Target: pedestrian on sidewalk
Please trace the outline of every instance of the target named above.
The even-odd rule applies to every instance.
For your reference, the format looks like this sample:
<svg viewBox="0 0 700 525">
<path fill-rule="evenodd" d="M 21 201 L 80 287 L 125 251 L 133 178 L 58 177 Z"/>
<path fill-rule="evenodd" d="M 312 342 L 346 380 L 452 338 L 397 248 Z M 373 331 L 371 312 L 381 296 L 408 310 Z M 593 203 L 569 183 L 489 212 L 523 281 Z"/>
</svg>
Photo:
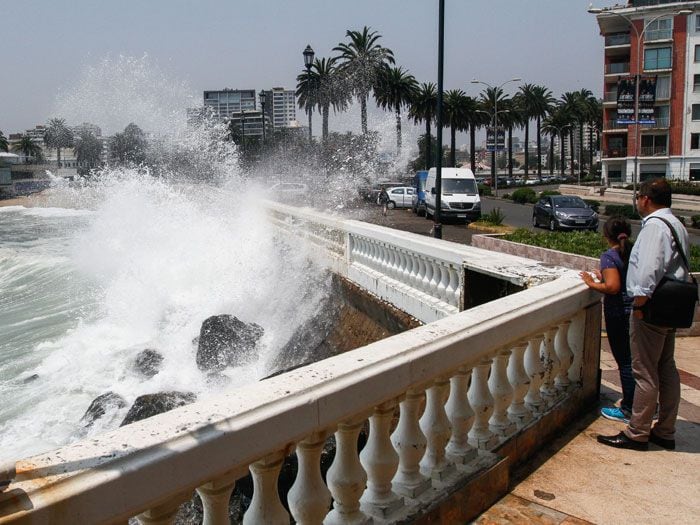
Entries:
<svg viewBox="0 0 700 525">
<path fill-rule="evenodd" d="M 592 272 L 581 272 L 580 275 L 585 284 L 590 288 L 604 294 L 603 305 L 605 323 L 608 341 L 619 370 L 623 396 L 619 407 L 603 407 L 600 414 L 607 419 L 628 423 L 631 414 L 635 387 L 635 381 L 632 371 L 632 361 L 630 349 L 629 320 L 632 309 L 632 298 L 627 295 L 625 285 L 629 259 L 633 244 L 631 240 L 631 224 L 623 217 L 610 217 L 603 226 L 603 234 L 610 248 L 600 256 L 600 269 Z"/>
<path fill-rule="evenodd" d="M 615 436 L 598 435 L 597 440 L 601 443 L 613 447 L 638 450 L 647 450 L 649 441 L 667 450 L 675 450 L 675 427 L 680 401 L 680 377 L 674 360 L 675 338 L 675 329 L 651 324 L 644 320 L 643 308 L 664 276 L 686 280 L 688 276 L 678 248 L 688 252 L 688 234 L 682 223 L 671 213 L 672 189 L 664 177 L 642 182 L 636 197 L 637 209 L 643 218 L 641 230 L 630 256 L 627 278 L 627 292 L 633 299 L 633 310 L 630 335 L 633 371 L 636 382 L 632 413 L 627 428 Z M 668 221 L 677 234 L 681 247 L 676 246 L 669 227 L 664 221 Z M 651 427 L 657 400 L 659 405 L 659 415 L 657 423 Z"/>
<path fill-rule="evenodd" d="M 382 188 L 382 189 L 378 197 L 378 202 L 382 207 L 382 214 L 383 216 L 387 216 L 388 210 L 388 206 L 390 199 L 387 192 L 385 188 Z"/>
</svg>

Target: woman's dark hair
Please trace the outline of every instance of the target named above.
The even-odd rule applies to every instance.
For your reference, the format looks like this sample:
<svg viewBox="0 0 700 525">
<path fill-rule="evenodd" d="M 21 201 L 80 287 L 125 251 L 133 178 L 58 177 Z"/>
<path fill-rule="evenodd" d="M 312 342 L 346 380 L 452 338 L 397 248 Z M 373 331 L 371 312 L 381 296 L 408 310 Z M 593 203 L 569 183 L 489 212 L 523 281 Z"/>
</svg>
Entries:
<svg viewBox="0 0 700 525">
<path fill-rule="evenodd" d="M 603 227 L 603 233 L 606 238 L 615 243 L 619 244 L 619 249 L 621 257 L 625 265 L 628 263 L 633 244 L 630 238 L 631 234 L 631 225 L 623 216 L 615 216 L 609 218 L 605 223 Z"/>
</svg>

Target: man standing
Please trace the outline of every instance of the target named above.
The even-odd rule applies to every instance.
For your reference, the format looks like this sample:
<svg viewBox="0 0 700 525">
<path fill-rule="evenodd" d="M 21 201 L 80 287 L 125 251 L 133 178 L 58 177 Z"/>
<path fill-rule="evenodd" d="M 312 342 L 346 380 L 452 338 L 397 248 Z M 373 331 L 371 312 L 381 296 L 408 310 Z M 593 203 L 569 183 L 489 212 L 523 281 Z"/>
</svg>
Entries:
<svg viewBox="0 0 700 525">
<path fill-rule="evenodd" d="M 674 359 L 675 329 L 651 324 L 644 320 L 643 308 L 664 276 L 687 280 L 688 275 L 670 229 L 666 223 L 658 218 L 662 218 L 669 222 L 676 232 L 683 250 L 687 255 L 689 243 L 687 231 L 678 219 L 671 213 L 671 188 L 664 177 L 641 182 L 636 199 L 638 212 L 643 217 L 642 228 L 631 252 L 626 282 L 628 295 L 634 298 L 630 332 L 633 374 L 636 382 L 632 413 L 627 429 L 614 436 L 597 436 L 600 443 L 613 447 L 647 451 L 649 441 L 667 450 L 675 449 L 675 426 L 680 400 L 680 380 Z M 651 426 L 658 399 L 659 419 L 652 430 Z"/>
</svg>

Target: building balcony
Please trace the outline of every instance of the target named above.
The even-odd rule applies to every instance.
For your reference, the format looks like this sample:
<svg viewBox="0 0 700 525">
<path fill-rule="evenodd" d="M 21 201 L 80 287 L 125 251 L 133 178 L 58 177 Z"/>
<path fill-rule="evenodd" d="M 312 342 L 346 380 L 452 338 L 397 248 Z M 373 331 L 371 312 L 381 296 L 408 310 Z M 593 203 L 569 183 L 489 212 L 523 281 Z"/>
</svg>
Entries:
<svg viewBox="0 0 700 525">
<path fill-rule="evenodd" d="M 655 124 L 640 124 L 645 128 L 668 128 L 670 124 L 670 117 L 655 117 Z"/>
<path fill-rule="evenodd" d="M 629 124 L 619 124 L 616 119 L 604 120 L 604 126 L 603 131 L 626 131 Z"/>
<path fill-rule="evenodd" d="M 630 37 L 629 33 L 623 33 L 621 34 L 611 34 L 605 36 L 605 47 L 622 46 L 630 46 Z"/>
<path fill-rule="evenodd" d="M 668 156 L 668 150 L 667 146 L 650 146 L 644 147 L 643 145 L 640 149 L 639 156 L 646 157 L 653 157 Z"/>
<path fill-rule="evenodd" d="M 658 30 L 651 30 L 646 32 L 644 36 L 644 43 L 652 42 L 665 41 L 672 40 L 672 29 L 662 29 Z"/>
<path fill-rule="evenodd" d="M 605 75 L 624 75 L 629 74 L 630 70 L 630 66 L 629 62 L 616 62 L 610 63 L 605 65 Z"/>
<path fill-rule="evenodd" d="M 616 91 L 612 91 L 614 92 L 609 92 L 604 94 L 603 98 L 603 102 L 606 103 L 616 103 L 618 94 Z"/>
<path fill-rule="evenodd" d="M 621 158 L 627 156 L 627 147 L 622 147 L 620 148 L 610 148 L 603 150 L 603 158 Z"/>
</svg>

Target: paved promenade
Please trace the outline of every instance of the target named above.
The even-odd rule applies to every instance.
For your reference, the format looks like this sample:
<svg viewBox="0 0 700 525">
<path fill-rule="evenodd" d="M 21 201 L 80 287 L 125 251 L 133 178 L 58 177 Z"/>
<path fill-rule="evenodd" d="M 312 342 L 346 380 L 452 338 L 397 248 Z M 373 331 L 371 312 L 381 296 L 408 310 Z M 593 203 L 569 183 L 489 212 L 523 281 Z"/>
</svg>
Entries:
<svg viewBox="0 0 700 525">
<path fill-rule="evenodd" d="M 604 447 L 596 442 L 596 434 L 614 434 L 623 429 L 625 425 L 599 417 L 598 412 L 587 414 L 576 426 L 549 445 L 517 473 L 510 493 L 476 520 L 479 525 L 520 523 L 553 524 L 597 523 L 601 524 L 695 524 L 700 522 L 700 337 L 677 339 L 676 360 L 681 376 L 682 397 L 676 436 L 676 451 L 666 451 L 652 444 L 647 453 Z M 601 365 L 602 371 L 601 406 L 617 401 L 620 397 L 619 378 L 613 357 L 604 337 L 602 347 Z"/>
</svg>

